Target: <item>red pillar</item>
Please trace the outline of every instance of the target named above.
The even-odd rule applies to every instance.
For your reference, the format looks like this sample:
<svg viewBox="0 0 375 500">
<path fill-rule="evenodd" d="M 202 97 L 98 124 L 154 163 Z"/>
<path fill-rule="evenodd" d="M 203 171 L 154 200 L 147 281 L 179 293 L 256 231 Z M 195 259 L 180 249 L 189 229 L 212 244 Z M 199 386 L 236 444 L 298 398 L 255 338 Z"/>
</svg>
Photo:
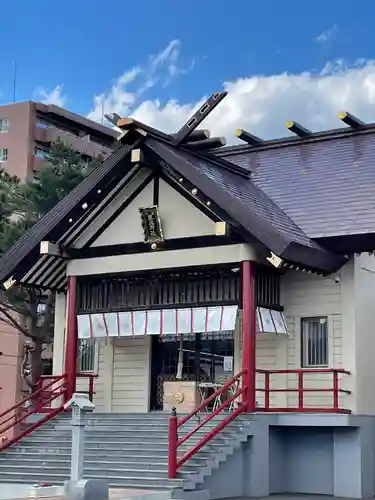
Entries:
<svg viewBox="0 0 375 500">
<path fill-rule="evenodd" d="M 67 391 L 65 395 L 65 402 L 70 400 L 76 389 L 77 356 L 78 348 L 77 316 L 76 278 L 75 275 L 68 277 L 67 298 L 67 311 L 66 332 L 65 355 L 65 368 Z"/>
<path fill-rule="evenodd" d="M 243 377 L 243 385 L 247 387 L 246 396 L 246 412 L 254 412 L 256 407 L 256 297 L 255 274 L 255 267 L 253 262 L 249 261 L 244 261 L 242 267 L 242 369 L 246 372 Z"/>
</svg>

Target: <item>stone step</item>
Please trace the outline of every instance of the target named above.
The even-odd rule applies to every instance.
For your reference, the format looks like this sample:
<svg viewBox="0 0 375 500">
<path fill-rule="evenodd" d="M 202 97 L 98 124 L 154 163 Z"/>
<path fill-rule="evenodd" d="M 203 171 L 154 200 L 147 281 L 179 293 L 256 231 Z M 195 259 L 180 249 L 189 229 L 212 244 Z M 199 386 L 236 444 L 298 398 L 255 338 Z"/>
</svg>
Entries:
<svg viewBox="0 0 375 500">
<path fill-rule="evenodd" d="M 28 457 L 32 460 L 41 461 L 44 457 L 51 460 L 56 459 L 70 462 L 71 456 L 70 450 L 66 450 L 63 452 L 60 450 L 54 450 L 47 453 L 44 450 L 40 451 L 29 448 L 26 450 L 21 452 L 21 450 L 16 448 L 10 448 L 4 453 L 0 453 L 0 462 L 6 460 L 20 460 L 21 458 Z M 136 459 L 138 463 L 144 463 L 148 461 L 152 464 L 154 461 L 163 460 L 168 461 L 168 450 L 162 451 L 163 452 L 152 450 L 140 450 L 137 454 L 135 450 L 131 455 L 130 459 Z M 125 453 L 121 450 L 112 450 L 105 449 L 106 455 L 106 461 L 110 460 L 116 462 L 129 460 L 129 453 Z M 199 463 L 204 460 L 205 462 L 212 454 L 212 452 L 205 451 L 202 449 L 193 457 L 189 461 L 189 463 Z M 85 460 L 103 462 L 103 457 L 94 450 L 85 450 Z"/>
<path fill-rule="evenodd" d="M 85 449 L 110 447 L 111 448 L 122 448 L 126 449 L 130 446 L 134 447 L 135 445 L 142 446 L 146 446 L 151 449 L 168 448 L 168 438 L 150 438 L 139 436 L 131 436 L 124 438 L 119 437 L 118 439 L 113 440 L 115 436 L 111 435 L 111 440 L 108 439 L 108 435 L 100 436 L 94 435 L 85 437 Z M 20 446 L 27 447 L 33 446 L 43 448 L 48 444 L 50 448 L 52 444 L 57 448 L 71 448 L 71 439 L 56 437 L 52 440 L 44 439 L 43 436 L 31 436 L 23 440 Z M 233 435 L 222 435 L 220 434 L 208 442 L 206 446 L 210 446 L 215 443 L 228 443 L 233 439 Z M 195 435 L 184 442 L 180 449 L 188 449 L 199 441 L 203 436 Z"/>
<path fill-rule="evenodd" d="M 102 465 L 99 464 L 89 465 L 85 462 L 84 475 L 105 477 L 134 478 L 141 477 L 149 475 L 156 479 L 168 479 L 168 470 L 167 466 L 156 467 L 156 463 L 153 468 L 128 468 L 121 464 L 115 465 L 106 463 L 108 461 L 103 461 Z M 20 465 L 12 463 L 5 463 L 1 464 L 0 469 L 1 478 L 5 474 L 11 473 L 34 474 L 42 474 L 48 465 L 48 475 L 61 474 L 68 478 L 70 471 L 70 465 L 66 463 L 52 465 L 50 462 L 46 463 L 41 462 L 40 464 L 29 464 L 23 468 Z M 180 477 L 185 477 L 192 472 L 185 470 L 179 473 Z"/>
<path fill-rule="evenodd" d="M 139 477 L 136 476 L 123 478 L 115 476 L 106 476 L 109 486 L 113 487 L 120 486 L 126 488 L 152 489 L 177 488 L 182 487 L 183 483 L 183 479 L 166 479 L 156 478 L 152 476 L 145 476 L 143 475 Z M 50 473 L 47 471 L 40 470 L 39 472 L 29 472 L 25 473 L 21 472 L 1 472 L 1 482 L 30 484 L 34 484 L 43 481 L 47 481 L 56 484 L 63 484 L 66 479 L 68 479 L 67 475 L 62 473 Z M 104 476 L 95 474 L 85 474 L 84 479 L 100 479 Z"/>
<path fill-rule="evenodd" d="M 105 419 L 100 421 L 94 421 L 86 420 L 84 421 L 87 428 L 122 429 L 120 428 L 129 429 L 134 429 L 141 428 L 147 430 L 151 430 L 152 428 L 156 428 L 166 430 L 169 428 L 169 422 L 139 421 L 128 420 L 124 421 L 110 421 Z M 71 420 L 64 420 L 66 421 L 49 422 L 39 429 L 37 430 L 44 429 L 46 430 L 71 429 Z M 181 426 L 180 429 L 188 429 L 190 430 L 196 427 L 200 422 L 194 420 L 186 423 Z M 207 428 L 209 427 L 213 428 L 220 424 L 220 420 L 211 420 L 203 424 L 203 428 Z M 242 424 L 239 422 L 233 422 L 225 428 L 239 428 Z"/>
<path fill-rule="evenodd" d="M 159 470 L 167 470 L 168 464 L 167 458 L 163 459 L 157 456 L 152 457 L 137 457 L 136 462 L 128 457 L 126 461 L 118 459 L 105 457 L 105 460 L 101 457 L 85 459 L 84 464 L 87 469 L 101 469 L 106 466 L 112 469 L 118 469 L 151 470 L 155 468 Z M 70 455 L 65 458 L 56 458 L 55 455 L 39 457 L 41 456 L 36 454 L 29 457 L 10 455 L 6 457 L 0 455 L 0 471 L 4 466 L 31 467 L 36 464 L 41 467 L 47 466 L 52 468 L 56 467 L 67 468 L 70 470 Z M 188 469 L 195 470 L 200 467 L 205 465 L 208 459 L 204 458 L 193 458 L 184 465 L 184 469 Z M 146 458 L 143 460 L 139 459 Z"/>
<path fill-rule="evenodd" d="M 164 435 L 164 440 L 168 441 L 168 430 L 164 431 L 163 429 L 154 428 L 147 430 L 147 429 L 139 429 L 127 430 L 117 429 L 114 431 L 119 439 L 124 438 L 131 438 L 140 437 L 148 440 L 152 440 L 156 438 L 160 439 L 160 437 Z M 57 430 L 51 431 L 42 429 L 38 432 L 36 432 L 31 436 L 44 438 L 49 437 L 64 438 L 71 439 L 72 434 L 70 430 Z M 101 428 L 88 428 L 85 432 L 85 438 L 89 438 L 96 436 L 100 438 L 107 437 L 110 432 L 109 430 Z M 207 434 L 212 429 L 208 428 L 201 428 L 194 433 L 194 436 L 199 436 L 201 437 Z M 187 429 L 179 433 L 180 436 L 184 436 L 191 431 Z M 226 432 L 219 433 L 223 435 L 229 434 L 229 430 Z"/>
<path fill-rule="evenodd" d="M 139 449 L 139 447 L 129 448 L 125 450 L 121 447 L 116 449 L 105 447 L 105 457 L 122 457 L 125 459 L 130 455 L 135 458 L 139 458 L 149 456 L 157 453 L 159 457 L 168 457 L 168 449 L 160 451 L 156 449 L 148 449 L 150 448 Z M 55 447 L 51 444 L 37 450 L 32 447 L 26 447 L 22 446 L 7 450 L 6 455 L 16 454 L 18 456 L 21 454 L 29 453 L 36 454 L 39 460 L 41 455 L 45 455 L 50 454 L 54 456 L 70 456 L 70 447 L 63 450 Z M 93 456 L 98 456 L 98 449 L 86 450 L 85 451 L 85 458 Z M 205 457 L 209 458 L 212 454 L 212 450 L 211 452 L 204 448 L 198 452 L 200 457 Z M 215 448 L 215 452 L 221 452 L 221 447 Z"/>
</svg>

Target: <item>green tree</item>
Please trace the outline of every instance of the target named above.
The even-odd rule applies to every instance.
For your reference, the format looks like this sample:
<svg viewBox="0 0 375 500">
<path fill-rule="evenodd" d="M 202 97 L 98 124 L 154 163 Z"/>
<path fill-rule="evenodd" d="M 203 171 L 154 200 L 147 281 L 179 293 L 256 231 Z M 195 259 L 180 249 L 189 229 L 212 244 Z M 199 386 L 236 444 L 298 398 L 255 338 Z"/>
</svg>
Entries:
<svg viewBox="0 0 375 500">
<path fill-rule="evenodd" d="M 0 256 L 34 224 L 70 192 L 74 188 L 101 162 L 101 158 L 88 162 L 68 144 L 59 141 L 52 144 L 48 158 L 44 163 L 33 179 L 29 179 L 22 183 L 17 177 L 11 176 L 4 170 L 0 170 Z M 42 346 L 53 343 L 54 294 L 50 292 L 44 293 L 34 289 L 20 286 L 15 284 L 8 289 L 0 287 L 0 321 L 12 326 L 29 340 L 25 344 L 25 356 L 22 365 L 22 375 L 30 387 L 34 387 L 42 372 Z"/>
</svg>

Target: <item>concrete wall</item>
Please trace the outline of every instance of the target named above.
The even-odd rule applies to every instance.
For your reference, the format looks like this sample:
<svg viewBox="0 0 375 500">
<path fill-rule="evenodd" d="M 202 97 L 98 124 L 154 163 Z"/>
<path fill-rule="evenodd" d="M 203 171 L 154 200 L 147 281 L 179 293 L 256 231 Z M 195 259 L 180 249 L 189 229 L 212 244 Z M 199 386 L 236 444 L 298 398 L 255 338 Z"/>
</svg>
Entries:
<svg viewBox="0 0 375 500">
<path fill-rule="evenodd" d="M 340 498 L 366 498 L 373 497 L 375 492 L 375 469 L 374 452 L 375 448 L 374 429 L 374 419 L 370 417 L 358 417 L 313 415 L 307 416 L 295 414 L 285 416 L 281 415 L 259 415 L 252 423 L 253 434 L 248 441 L 235 450 L 218 469 L 213 470 L 211 476 L 204 481 L 203 488 L 209 491 L 209 496 L 212 500 L 228 498 L 265 497 L 271 494 L 289 494 L 332 495 Z"/>
<path fill-rule="evenodd" d="M 22 102 L 0 107 L 0 118 L 7 118 L 9 121 L 9 128 L 8 132 L 0 133 L 0 148 L 8 148 L 8 161 L 0 164 L 1 167 L 11 174 L 16 176 L 23 180 L 26 178 L 33 166 L 33 150 L 34 144 L 31 137 L 34 123 L 35 125 L 35 114 L 33 106 L 31 102 Z"/>
</svg>

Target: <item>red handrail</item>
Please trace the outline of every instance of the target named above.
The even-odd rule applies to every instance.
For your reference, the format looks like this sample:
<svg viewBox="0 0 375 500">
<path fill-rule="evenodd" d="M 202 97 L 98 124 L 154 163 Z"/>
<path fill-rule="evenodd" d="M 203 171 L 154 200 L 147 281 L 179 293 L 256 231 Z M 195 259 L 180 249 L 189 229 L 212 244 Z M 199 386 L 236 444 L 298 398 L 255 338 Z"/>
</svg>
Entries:
<svg viewBox="0 0 375 500">
<path fill-rule="evenodd" d="M 0 414 L 0 419 L 8 417 L 0 422 L 0 436 L 3 440 L 0 444 L 0 451 L 2 451 L 18 441 L 49 420 L 63 410 L 63 405 L 61 404 L 55 409 L 49 408 L 49 412 L 46 416 L 22 430 L 19 435 L 15 436 L 8 440 L 4 439 L 3 434 L 13 428 L 17 428 L 19 424 L 24 423 L 29 416 L 41 412 L 44 404 L 49 403 L 66 393 L 66 379 L 65 375 L 60 375 L 56 376 L 49 376 L 45 378 L 52 378 L 51 382 L 45 386 L 40 388 L 32 394 L 22 400 L 4 412 Z M 61 382 L 57 388 L 56 387 L 45 397 L 46 390 L 58 382 Z M 25 410 L 24 405 L 28 402 L 32 403 L 29 411 Z"/>
<path fill-rule="evenodd" d="M 89 389 L 88 394 L 89 392 L 89 397 L 90 401 L 93 401 L 93 397 L 95 394 L 94 385 L 94 381 L 98 376 L 98 374 L 91 372 L 80 372 L 76 374 L 77 379 L 78 378 L 88 378 L 89 380 Z"/>
<path fill-rule="evenodd" d="M 264 388 L 257 388 L 257 391 L 264 393 L 264 407 L 257 407 L 257 411 L 274 412 L 314 412 L 337 413 L 350 413 L 350 409 L 341 408 L 339 404 L 339 394 L 350 394 L 351 391 L 339 388 L 339 374 L 350 375 L 350 371 L 344 369 L 326 368 L 304 368 L 302 369 L 286 369 L 268 370 L 256 369 L 257 373 L 264 375 Z M 308 388 L 304 386 L 304 374 L 331 374 L 333 378 L 333 383 L 332 387 L 320 388 Z M 333 399 L 332 406 L 318 407 L 305 407 L 304 397 L 305 393 L 328 393 L 332 393 Z M 270 398 L 270 393 L 294 393 L 298 393 L 298 403 L 297 407 L 293 406 L 287 407 L 271 407 Z M 297 387 L 289 388 L 271 388 L 270 379 L 271 375 L 277 375 L 280 374 L 297 374 Z"/>
<path fill-rule="evenodd" d="M 219 423 L 216 427 L 212 429 L 193 446 L 182 457 L 178 458 L 178 447 L 184 443 L 208 422 L 241 396 L 246 395 L 247 387 L 244 386 L 227 399 L 217 408 L 199 423 L 188 433 L 179 439 L 178 433 L 178 429 L 199 412 L 206 408 L 210 402 L 222 394 L 226 393 L 235 383 L 238 387 L 241 378 L 247 373 L 244 369 L 234 377 L 229 380 L 204 401 L 194 410 L 178 421 L 175 407 L 173 408 L 169 424 L 169 443 L 168 478 L 176 478 L 178 469 L 193 456 L 235 418 L 241 413 L 246 410 L 246 401 L 242 400 L 237 408 Z"/>
</svg>

